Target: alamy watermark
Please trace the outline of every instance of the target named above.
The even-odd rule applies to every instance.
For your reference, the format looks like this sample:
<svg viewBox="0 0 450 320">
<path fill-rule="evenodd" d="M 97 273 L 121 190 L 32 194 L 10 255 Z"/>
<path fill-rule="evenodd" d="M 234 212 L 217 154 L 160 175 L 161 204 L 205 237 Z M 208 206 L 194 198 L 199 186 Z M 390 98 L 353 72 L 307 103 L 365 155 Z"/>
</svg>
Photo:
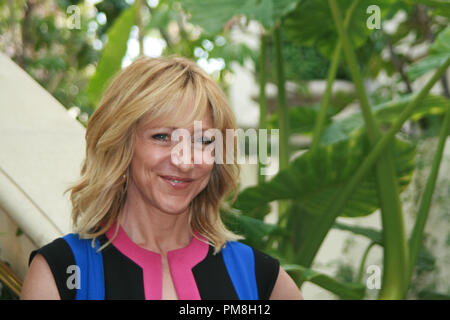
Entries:
<svg viewBox="0 0 450 320">
<path fill-rule="evenodd" d="M 67 28 L 72 29 L 81 29 L 81 8 L 76 5 L 71 5 L 67 7 L 66 12 L 68 14 L 67 27 Z"/>
<path fill-rule="evenodd" d="M 379 6 L 377 5 L 371 5 L 367 7 L 366 13 L 370 15 L 366 21 L 366 24 L 367 28 L 371 30 L 376 29 L 381 29 L 381 11 Z"/>
<path fill-rule="evenodd" d="M 76 289 L 81 289 L 81 271 L 79 266 L 75 265 L 71 265 L 67 267 L 66 272 L 69 275 L 66 281 L 66 284 L 67 288 L 71 290 Z"/>
<path fill-rule="evenodd" d="M 193 137 L 187 129 L 179 128 L 172 131 L 170 139 L 177 144 L 171 149 L 171 159 L 176 164 L 210 164 L 214 163 L 219 164 L 232 164 L 235 162 L 239 164 L 257 164 L 258 162 L 263 165 L 260 170 L 260 175 L 270 175 L 275 173 L 278 165 L 279 149 L 279 129 L 270 129 L 270 135 L 267 129 L 248 129 L 244 131 L 243 129 L 225 129 L 225 137 L 220 129 L 212 128 L 202 131 L 202 121 L 194 121 L 194 133 Z M 246 157 L 245 151 L 248 144 L 249 154 L 254 156 Z M 268 155 L 269 138 L 270 140 L 270 158 Z M 236 149 L 238 154 L 234 154 L 235 146 L 235 140 L 237 143 Z"/>
<path fill-rule="evenodd" d="M 379 266 L 375 265 L 369 265 L 366 270 L 366 272 L 371 275 L 369 275 L 366 280 L 366 287 L 369 289 L 381 289 L 381 269 Z"/>
</svg>

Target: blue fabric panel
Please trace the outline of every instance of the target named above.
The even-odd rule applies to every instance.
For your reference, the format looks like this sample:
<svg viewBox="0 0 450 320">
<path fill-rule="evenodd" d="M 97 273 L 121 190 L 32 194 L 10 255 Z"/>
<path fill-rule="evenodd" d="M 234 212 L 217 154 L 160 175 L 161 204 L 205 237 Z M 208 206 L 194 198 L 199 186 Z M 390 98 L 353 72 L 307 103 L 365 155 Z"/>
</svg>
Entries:
<svg viewBox="0 0 450 320">
<path fill-rule="evenodd" d="M 225 265 L 234 287 L 240 300 L 258 300 L 258 292 L 255 271 L 255 260 L 253 250 L 252 248 L 242 243 L 233 241 L 234 242 L 227 242 L 226 246 L 221 250 Z"/>
<path fill-rule="evenodd" d="M 69 245 L 73 252 L 76 264 L 80 269 L 80 287 L 77 291 L 76 298 L 78 300 L 104 300 L 105 294 L 103 260 L 101 252 L 97 252 L 97 250 L 100 246 L 98 240 L 95 241 L 95 249 L 91 245 L 92 239 L 80 239 L 78 235 L 73 233 L 65 236 L 63 238 Z"/>
</svg>

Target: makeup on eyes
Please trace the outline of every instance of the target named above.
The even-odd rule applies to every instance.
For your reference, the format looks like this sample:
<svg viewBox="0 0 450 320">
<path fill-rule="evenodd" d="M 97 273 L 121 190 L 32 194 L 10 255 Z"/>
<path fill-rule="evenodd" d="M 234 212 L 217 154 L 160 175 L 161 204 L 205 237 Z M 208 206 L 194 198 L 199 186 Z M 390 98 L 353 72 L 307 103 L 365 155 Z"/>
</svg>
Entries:
<svg viewBox="0 0 450 320">
<path fill-rule="evenodd" d="M 152 131 L 156 131 L 158 133 L 152 134 L 150 135 L 152 139 L 153 139 L 164 142 L 169 142 L 168 139 L 170 139 L 171 133 L 173 132 L 174 128 L 165 128 L 163 129 L 159 129 L 159 130 L 163 130 L 163 132 L 158 132 L 158 130 L 154 130 L 152 128 Z M 201 135 L 197 141 L 201 142 L 204 145 L 208 145 L 214 142 L 215 141 L 215 137 L 214 136 L 210 137 L 203 135 L 203 132 L 209 130 L 207 129 L 203 130 L 202 129 Z M 195 134 L 194 132 L 193 136 L 191 133 L 192 139 L 192 143 L 195 143 L 194 139 L 198 137 L 196 136 L 200 134 L 199 133 Z"/>
</svg>

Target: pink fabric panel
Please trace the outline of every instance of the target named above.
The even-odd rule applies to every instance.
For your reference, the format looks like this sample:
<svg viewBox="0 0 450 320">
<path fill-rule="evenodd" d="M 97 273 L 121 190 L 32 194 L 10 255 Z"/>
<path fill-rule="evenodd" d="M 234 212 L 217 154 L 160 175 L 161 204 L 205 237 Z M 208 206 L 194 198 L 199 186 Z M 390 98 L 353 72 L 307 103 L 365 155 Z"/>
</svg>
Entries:
<svg viewBox="0 0 450 320">
<path fill-rule="evenodd" d="M 209 249 L 209 245 L 206 239 L 197 234 L 192 237 L 191 243 L 187 247 L 170 251 L 168 253 L 168 260 L 173 282 L 179 299 L 182 300 L 199 300 L 201 299 L 192 270 L 192 268 L 205 258 Z M 203 241 L 196 238 L 200 237 Z"/>
<path fill-rule="evenodd" d="M 143 272 L 143 276 L 145 296 L 146 300 L 160 300 L 162 297 L 162 271 L 161 256 L 158 254 L 143 248 L 134 243 L 120 226 L 118 233 L 112 244 L 123 254 L 132 260 L 142 268 Z M 115 224 L 107 231 L 106 236 L 110 239 L 113 237 L 116 226 Z"/>
<path fill-rule="evenodd" d="M 208 240 L 197 233 L 195 233 L 189 245 L 183 248 L 170 251 L 167 253 L 167 257 L 172 278 L 179 300 L 197 300 L 201 299 L 192 270 L 192 268 L 204 259 L 208 253 L 209 247 Z M 112 242 L 112 243 L 120 252 L 132 260 L 141 267 L 143 271 L 145 298 L 148 300 L 160 300 L 162 297 L 162 264 L 160 254 L 148 250 L 134 243 L 128 236 L 120 225 L 117 235 Z M 107 238 L 111 239 L 115 233 L 116 223 L 106 233 Z"/>
</svg>

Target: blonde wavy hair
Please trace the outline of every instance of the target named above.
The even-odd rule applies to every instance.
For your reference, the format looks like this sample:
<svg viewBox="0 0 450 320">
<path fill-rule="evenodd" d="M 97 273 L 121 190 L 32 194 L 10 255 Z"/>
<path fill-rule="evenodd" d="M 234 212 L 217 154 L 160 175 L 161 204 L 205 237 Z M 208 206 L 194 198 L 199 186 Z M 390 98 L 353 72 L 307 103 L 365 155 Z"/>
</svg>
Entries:
<svg viewBox="0 0 450 320">
<path fill-rule="evenodd" d="M 128 171 L 133 155 L 135 138 L 138 125 L 156 120 L 160 125 L 181 126 L 170 122 L 181 112 L 182 106 L 193 105 L 193 113 L 182 125 L 192 124 L 195 119 L 201 119 L 209 107 L 213 120 L 213 127 L 220 130 L 225 138 L 226 129 L 236 129 L 235 117 L 222 90 L 209 76 L 192 61 L 182 57 L 172 56 L 156 58 L 141 57 L 119 72 L 106 90 L 97 109 L 89 120 L 86 131 L 86 154 L 82 166 L 80 179 L 64 192 L 70 192 L 70 199 L 72 203 L 72 220 L 74 231 L 84 238 L 95 239 L 106 232 L 118 219 L 126 199 L 128 179 L 129 175 Z M 228 208 L 225 198 L 232 193 L 232 202 L 237 197 L 240 168 L 236 160 L 237 142 L 234 136 L 233 163 L 214 164 L 209 183 L 192 201 L 189 208 L 190 228 L 206 238 L 215 248 L 215 252 L 219 251 L 227 241 L 237 240 L 243 238 L 224 227 L 220 214 L 220 208 Z M 223 148 L 228 151 L 224 138 Z"/>
</svg>

